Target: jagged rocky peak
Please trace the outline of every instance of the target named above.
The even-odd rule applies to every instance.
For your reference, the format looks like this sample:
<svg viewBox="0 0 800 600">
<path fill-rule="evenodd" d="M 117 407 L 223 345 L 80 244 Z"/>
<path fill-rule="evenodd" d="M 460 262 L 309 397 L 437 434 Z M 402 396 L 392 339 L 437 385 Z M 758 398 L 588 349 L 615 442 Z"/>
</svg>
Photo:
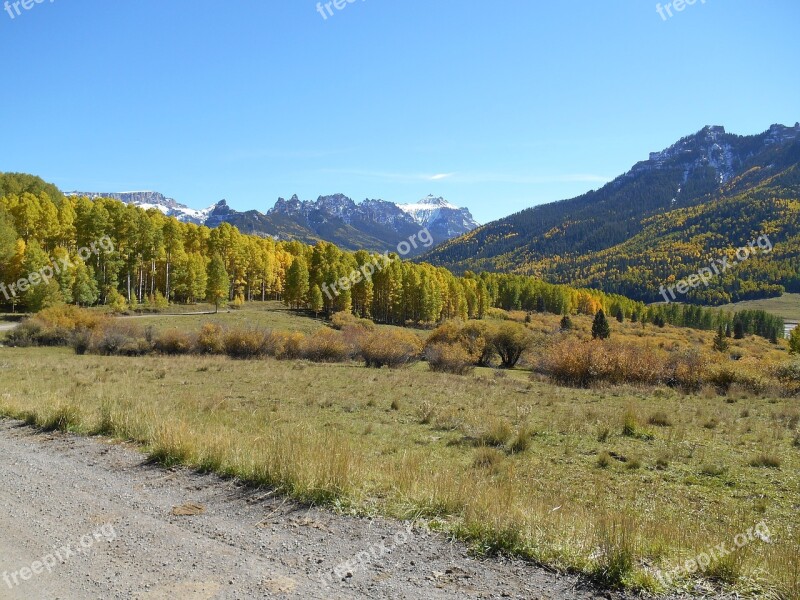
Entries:
<svg viewBox="0 0 800 600">
<path fill-rule="evenodd" d="M 800 123 L 795 123 L 794 127 L 788 127 L 781 124 L 773 124 L 766 133 L 766 136 L 764 142 L 770 145 L 783 143 L 795 140 L 800 138 Z"/>
<path fill-rule="evenodd" d="M 267 214 L 273 214 L 273 213 L 290 215 L 291 216 L 296 215 L 301 213 L 303 208 L 303 204 L 295 193 L 289 200 L 279 197 L 273 208 L 268 210 Z"/>
<path fill-rule="evenodd" d="M 344 218 L 348 218 L 357 207 L 356 203 L 350 198 L 343 194 L 337 192 L 337 194 L 325 196 L 319 196 L 313 208 Z"/>
</svg>

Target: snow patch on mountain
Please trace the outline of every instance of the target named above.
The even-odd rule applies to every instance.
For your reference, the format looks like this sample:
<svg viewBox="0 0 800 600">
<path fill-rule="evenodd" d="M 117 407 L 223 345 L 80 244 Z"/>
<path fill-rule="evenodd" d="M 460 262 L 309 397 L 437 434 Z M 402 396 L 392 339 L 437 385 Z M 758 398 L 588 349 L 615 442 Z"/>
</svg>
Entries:
<svg viewBox="0 0 800 600">
<path fill-rule="evenodd" d="M 442 220 L 458 223 L 453 227 L 449 227 L 447 233 L 457 235 L 476 228 L 480 225 L 473 219 L 471 213 L 466 209 L 453 205 L 443 198 L 430 195 L 415 203 L 397 205 L 399 209 L 407 214 L 419 224 L 428 227 Z"/>
<path fill-rule="evenodd" d="M 177 218 L 179 221 L 201 225 L 205 223 L 215 206 L 202 209 L 193 209 L 171 198 L 165 197 L 162 193 L 151 191 L 137 191 L 106 193 L 73 191 L 64 194 L 70 196 L 87 197 L 91 199 L 104 198 L 113 199 L 142 208 L 143 210 L 156 209 L 168 216 Z"/>
</svg>

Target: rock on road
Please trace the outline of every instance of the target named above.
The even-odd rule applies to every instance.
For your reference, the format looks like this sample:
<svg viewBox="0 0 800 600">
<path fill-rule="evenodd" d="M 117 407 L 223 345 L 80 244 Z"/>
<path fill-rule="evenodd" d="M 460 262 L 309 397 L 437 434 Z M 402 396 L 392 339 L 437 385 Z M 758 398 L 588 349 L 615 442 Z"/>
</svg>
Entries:
<svg viewBox="0 0 800 600">
<path fill-rule="evenodd" d="M 342 598 L 409 599 L 513 598 L 574 600 L 606 597 L 579 585 L 575 578 L 558 576 L 519 561 L 475 559 L 458 543 L 452 543 L 439 534 L 407 529 L 404 524 L 390 520 L 353 518 L 295 504 L 268 491 L 242 487 L 235 482 L 179 469 L 169 470 L 146 464 L 143 455 L 133 448 L 103 440 L 37 432 L 18 423 L 0 419 L 0 598 L 11 600 L 158 599 L 181 600 L 275 598 L 334 599 Z M 83 543 L 88 547 L 45 569 L 40 562 L 63 547 L 80 548 Z M 360 554 L 370 557 L 363 566 L 341 570 L 336 577 L 333 569 Z M 176 517 L 174 508 L 195 505 L 199 514 Z"/>
</svg>

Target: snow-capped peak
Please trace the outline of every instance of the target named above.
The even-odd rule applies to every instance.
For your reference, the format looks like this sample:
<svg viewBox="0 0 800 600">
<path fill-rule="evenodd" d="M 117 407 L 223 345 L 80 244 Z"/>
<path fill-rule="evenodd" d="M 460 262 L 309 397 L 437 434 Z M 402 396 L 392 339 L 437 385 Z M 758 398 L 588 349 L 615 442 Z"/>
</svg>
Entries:
<svg viewBox="0 0 800 600">
<path fill-rule="evenodd" d="M 413 204 L 397 204 L 398 208 L 410 216 L 415 222 L 424 227 L 429 227 L 441 221 L 444 235 L 449 238 L 474 229 L 479 226 L 467 209 L 460 208 L 450 203 L 443 198 L 430 195 Z"/>
<path fill-rule="evenodd" d="M 446 209 L 458 211 L 462 209 L 448 202 L 443 198 L 430 195 L 415 203 L 397 205 L 401 210 L 409 215 L 417 222 L 423 225 L 427 225 L 438 217 L 442 209 Z"/>
</svg>

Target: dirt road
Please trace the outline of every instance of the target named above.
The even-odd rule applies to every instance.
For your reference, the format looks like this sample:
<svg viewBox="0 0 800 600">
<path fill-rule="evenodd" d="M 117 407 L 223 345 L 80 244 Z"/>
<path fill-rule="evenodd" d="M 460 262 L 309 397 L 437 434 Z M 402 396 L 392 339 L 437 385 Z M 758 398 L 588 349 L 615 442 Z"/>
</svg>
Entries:
<svg viewBox="0 0 800 600">
<path fill-rule="evenodd" d="M 439 535 L 408 529 L 399 522 L 342 517 L 325 510 L 304 508 L 264 491 L 255 491 L 215 477 L 145 465 L 142 454 L 131 448 L 69 435 L 39 433 L 14 422 L 0 420 L 0 598 L 9 600 L 160 599 L 179 600 L 277 598 L 327 599 L 332 598 L 419 599 L 472 598 L 583 599 L 603 597 L 577 585 L 575 578 L 562 578 L 520 562 L 472 559 L 461 544 L 452 544 Z"/>
</svg>

